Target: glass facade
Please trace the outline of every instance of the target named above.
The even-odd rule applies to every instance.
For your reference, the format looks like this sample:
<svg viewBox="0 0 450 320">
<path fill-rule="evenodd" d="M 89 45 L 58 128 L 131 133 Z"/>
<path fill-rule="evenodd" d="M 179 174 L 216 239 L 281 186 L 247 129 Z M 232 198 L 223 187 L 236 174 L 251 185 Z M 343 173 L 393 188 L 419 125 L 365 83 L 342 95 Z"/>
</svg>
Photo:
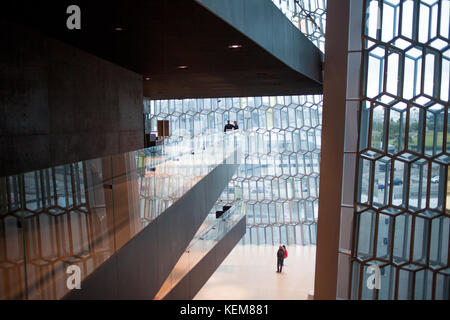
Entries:
<svg viewBox="0 0 450 320">
<path fill-rule="evenodd" d="M 318 207 L 319 170 L 320 158 L 322 96 L 280 96 L 278 97 L 262 97 L 170 100 L 144 100 L 144 107 L 147 114 L 146 132 L 157 131 L 157 120 L 169 120 L 170 133 L 172 137 L 182 136 L 186 137 L 199 136 L 222 131 L 227 120 L 236 121 L 242 134 L 241 140 L 242 156 L 239 170 L 219 199 L 222 204 L 232 204 L 237 200 L 242 198 L 247 214 L 247 233 L 242 242 L 260 244 L 314 244 L 316 240 L 316 227 Z"/>
<path fill-rule="evenodd" d="M 326 0 L 272 0 L 275 5 L 283 12 L 298 29 L 312 42 L 323 52 L 325 51 L 325 41 L 326 19 Z"/>
<path fill-rule="evenodd" d="M 450 0 L 365 0 L 364 7 L 365 24 L 362 29 L 361 74 L 361 94 L 359 106 L 359 138 L 356 175 L 356 209 L 355 213 L 350 283 L 351 299 L 449 299 L 450 285 L 449 250 L 450 221 L 448 195 L 448 182 L 450 155 L 449 116 L 448 112 L 450 67 L 449 26 Z M 369 276 L 368 267 L 376 264 L 380 270 L 380 289 L 371 291 L 366 284 Z"/>
<path fill-rule="evenodd" d="M 318 204 L 322 109 L 322 95 L 310 96 L 257 97 L 169 100 L 145 100 L 144 105 L 146 116 L 146 133 L 156 130 L 157 120 L 169 120 L 172 137 L 180 136 L 191 137 L 221 131 L 228 120 L 237 121 L 240 129 L 244 134 L 243 150 L 240 168 L 219 200 L 219 204 L 231 204 L 242 196 L 247 214 L 247 233 L 242 242 L 258 244 L 315 244 Z M 274 4 L 290 19 L 295 26 L 323 52 L 325 48 L 326 0 L 273 0 Z"/>
</svg>

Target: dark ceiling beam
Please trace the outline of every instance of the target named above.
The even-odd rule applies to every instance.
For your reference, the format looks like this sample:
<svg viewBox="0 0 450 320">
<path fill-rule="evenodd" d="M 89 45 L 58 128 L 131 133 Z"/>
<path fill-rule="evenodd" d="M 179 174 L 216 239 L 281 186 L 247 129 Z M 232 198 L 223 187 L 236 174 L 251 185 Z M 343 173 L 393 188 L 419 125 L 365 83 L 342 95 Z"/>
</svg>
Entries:
<svg viewBox="0 0 450 320">
<path fill-rule="evenodd" d="M 305 76 L 309 79 L 318 83 L 322 84 L 322 67 L 323 55 L 320 50 L 299 31 L 274 4 L 271 0 L 195 0 L 223 20 L 246 36 L 286 65 Z"/>
</svg>

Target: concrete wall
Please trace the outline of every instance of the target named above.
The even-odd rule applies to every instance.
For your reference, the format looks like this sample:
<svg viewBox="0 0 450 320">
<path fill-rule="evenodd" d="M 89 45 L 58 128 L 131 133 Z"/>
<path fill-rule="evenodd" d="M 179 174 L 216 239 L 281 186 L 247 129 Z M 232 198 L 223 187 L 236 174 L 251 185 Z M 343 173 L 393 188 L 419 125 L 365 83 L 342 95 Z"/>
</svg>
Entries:
<svg viewBox="0 0 450 320">
<path fill-rule="evenodd" d="M 0 26 L 0 92 L 0 176 L 8 175 L 32 170 L 134 150 L 143 147 L 143 110 L 142 77 L 137 74 L 68 45 L 18 26 L 1 21 Z"/>
<path fill-rule="evenodd" d="M 327 5 L 327 21 L 325 54 L 324 91 L 322 130 L 322 140 L 319 190 L 320 190 L 317 234 L 315 280 L 314 289 L 314 299 L 321 300 L 332 300 L 336 299 L 338 276 L 346 278 L 344 274 L 338 274 L 338 256 L 340 241 L 341 211 L 343 179 L 345 152 L 345 133 L 350 127 L 346 117 L 347 64 L 348 25 L 350 0 L 328 0 Z M 357 130 L 346 135 L 357 136 Z"/>
</svg>

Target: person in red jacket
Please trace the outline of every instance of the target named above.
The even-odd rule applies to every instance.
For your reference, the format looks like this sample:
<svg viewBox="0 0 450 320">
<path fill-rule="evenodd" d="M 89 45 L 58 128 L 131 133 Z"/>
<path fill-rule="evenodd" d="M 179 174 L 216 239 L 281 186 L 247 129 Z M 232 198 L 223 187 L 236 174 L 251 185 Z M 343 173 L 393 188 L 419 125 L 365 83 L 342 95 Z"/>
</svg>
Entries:
<svg viewBox="0 0 450 320">
<path fill-rule="evenodd" d="M 284 251 L 282 246 L 280 245 L 278 250 L 277 253 L 277 272 L 280 273 L 281 273 L 283 265 L 284 255 Z"/>
<path fill-rule="evenodd" d="M 281 246 L 283 247 L 284 255 L 283 264 L 284 266 L 284 260 L 287 259 L 288 255 L 288 253 L 285 245 Z"/>
</svg>

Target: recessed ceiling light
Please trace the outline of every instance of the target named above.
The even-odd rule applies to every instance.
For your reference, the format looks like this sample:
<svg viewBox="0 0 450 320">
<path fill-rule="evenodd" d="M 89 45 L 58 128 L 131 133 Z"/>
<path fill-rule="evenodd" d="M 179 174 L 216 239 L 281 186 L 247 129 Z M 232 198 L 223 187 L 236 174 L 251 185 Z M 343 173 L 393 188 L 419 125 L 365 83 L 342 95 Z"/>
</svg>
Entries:
<svg viewBox="0 0 450 320">
<path fill-rule="evenodd" d="M 150 77 L 145 77 L 145 81 L 146 79 L 147 81 L 151 79 Z"/>
<path fill-rule="evenodd" d="M 233 49 L 237 49 L 242 47 L 242 45 L 236 44 L 231 44 L 233 45 L 229 45 L 228 48 Z"/>
<path fill-rule="evenodd" d="M 121 27 L 116 27 L 115 26 L 114 31 L 122 31 L 125 29 Z"/>
<path fill-rule="evenodd" d="M 186 65 L 181 65 L 177 66 L 177 69 L 186 69 L 189 67 Z"/>
</svg>

